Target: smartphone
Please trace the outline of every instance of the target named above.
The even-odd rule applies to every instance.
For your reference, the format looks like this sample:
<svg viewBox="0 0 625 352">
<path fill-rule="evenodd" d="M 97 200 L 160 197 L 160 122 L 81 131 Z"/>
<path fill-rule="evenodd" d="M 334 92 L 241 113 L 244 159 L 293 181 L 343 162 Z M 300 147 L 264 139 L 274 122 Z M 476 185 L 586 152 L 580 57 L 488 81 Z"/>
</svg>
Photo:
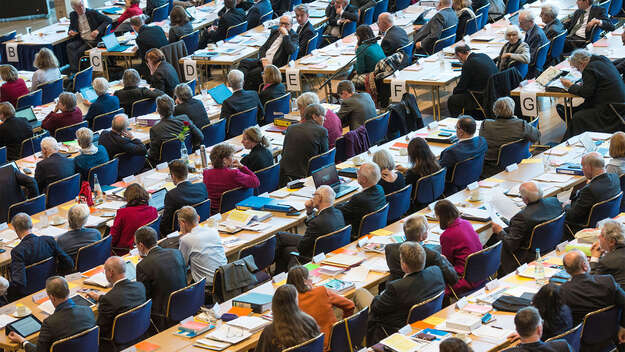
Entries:
<svg viewBox="0 0 625 352">
<path fill-rule="evenodd" d="M 442 137 L 448 137 L 452 136 L 452 133 L 448 132 L 439 132 L 438 135 Z"/>
</svg>

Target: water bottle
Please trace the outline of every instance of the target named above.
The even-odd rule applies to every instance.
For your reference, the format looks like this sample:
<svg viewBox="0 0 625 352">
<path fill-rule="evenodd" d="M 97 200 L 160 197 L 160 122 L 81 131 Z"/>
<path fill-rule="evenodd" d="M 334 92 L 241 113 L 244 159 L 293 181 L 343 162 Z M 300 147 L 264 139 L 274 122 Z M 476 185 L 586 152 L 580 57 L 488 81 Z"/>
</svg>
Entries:
<svg viewBox="0 0 625 352">
<path fill-rule="evenodd" d="M 203 169 L 206 169 L 208 167 L 206 155 L 206 150 L 204 145 L 201 145 L 200 147 L 200 151 L 201 165 Z"/>
<path fill-rule="evenodd" d="M 99 205 L 103 203 L 104 201 L 104 195 L 101 188 L 98 178 L 97 174 L 94 174 L 94 183 L 95 205 Z"/>
<path fill-rule="evenodd" d="M 546 284 L 544 268 L 543 263 L 543 261 L 540 254 L 540 250 L 538 247 L 536 251 L 535 276 L 536 284 L 542 286 Z"/>
</svg>

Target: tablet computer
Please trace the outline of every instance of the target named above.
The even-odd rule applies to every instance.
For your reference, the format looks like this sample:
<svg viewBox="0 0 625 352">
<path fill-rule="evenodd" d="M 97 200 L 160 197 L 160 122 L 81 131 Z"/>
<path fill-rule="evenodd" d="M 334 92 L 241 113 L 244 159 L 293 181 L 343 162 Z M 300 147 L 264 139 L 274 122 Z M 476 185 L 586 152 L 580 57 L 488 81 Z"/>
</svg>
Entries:
<svg viewBox="0 0 625 352">
<path fill-rule="evenodd" d="M 86 306 L 87 307 L 91 307 L 95 305 L 95 303 L 92 299 L 83 297 L 82 295 L 77 294 L 71 297 L 70 297 L 75 304 L 78 305 Z"/>
<path fill-rule="evenodd" d="M 40 331 L 42 325 L 41 321 L 34 316 L 35 315 L 30 314 L 25 317 L 6 325 L 5 330 L 7 335 L 12 331 L 13 331 L 24 338 L 35 333 Z"/>
</svg>

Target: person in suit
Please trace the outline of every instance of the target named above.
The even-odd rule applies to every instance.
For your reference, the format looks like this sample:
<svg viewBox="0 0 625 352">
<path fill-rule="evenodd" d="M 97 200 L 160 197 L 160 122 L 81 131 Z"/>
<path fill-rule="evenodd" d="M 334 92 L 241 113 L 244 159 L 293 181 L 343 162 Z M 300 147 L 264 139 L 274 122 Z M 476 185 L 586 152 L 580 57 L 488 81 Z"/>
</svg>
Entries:
<svg viewBox="0 0 625 352">
<path fill-rule="evenodd" d="M 316 35 L 316 32 L 309 20 L 309 15 L 308 8 L 305 4 L 301 4 L 294 7 L 295 16 L 299 26 L 296 33 L 298 37 L 299 45 L 298 59 L 299 59 L 306 55 L 309 50 L 309 41 Z M 323 39 L 317 38 L 317 43 Z M 311 50 L 317 49 L 315 48 L 310 49 Z"/>
<path fill-rule="evenodd" d="M 19 77 L 17 69 L 9 64 L 0 66 L 0 77 L 4 82 L 0 88 L 0 102 L 8 102 L 14 106 L 17 106 L 17 101 L 19 97 L 29 94 L 29 90 L 26 85 L 25 80 Z"/>
<path fill-rule="evenodd" d="M 138 183 L 131 183 L 122 194 L 126 203 L 124 207 L 118 209 L 114 218 L 114 222 L 110 229 L 110 234 L 112 237 L 112 245 L 116 253 L 125 252 L 123 249 L 131 250 L 134 246 L 134 235 L 137 229 L 153 221 L 159 217 L 157 209 L 149 204 L 150 198 L 150 194 Z"/>
<path fill-rule="evenodd" d="M 141 283 L 137 281 L 131 280 L 126 277 L 126 262 L 123 258 L 116 256 L 111 256 L 104 262 L 104 272 L 107 280 L 112 287 L 111 290 L 104 294 L 93 292 L 88 292 L 87 295 L 98 303 L 98 313 L 97 324 L 100 328 L 100 337 L 110 339 L 114 320 L 116 316 L 132 309 L 146 302 L 146 295 L 145 286 Z M 100 343 L 104 345 L 106 340 L 100 339 Z M 124 348 L 128 346 L 117 346 L 120 348 Z"/>
<path fill-rule="evenodd" d="M 364 288 L 357 289 L 353 295 L 353 299 L 358 311 L 368 306 L 370 307 L 367 329 L 367 345 L 371 346 L 379 342 L 381 338 L 396 332 L 405 325 L 409 311 L 412 306 L 435 296 L 445 289 L 445 283 L 440 269 L 436 266 L 426 267 L 426 252 L 418 242 L 403 242 L 399 247 L 400 263 L 402 270 L 405 274 L 402 279 L 387 282 L 385 290 L 375 297 Z"/>
<path fill-rule="evenodd" d="M 46 292 L 54 308 L 54 313 L 43 320 L 36 344 L 29 342 L 23 337 L 12 331 L 8 335 L 9 340 L 20 345 L 26 352 L 49 351 L 54 342 L 92 328 L 96 325 L 94 315 L 90 307 L 75 304 L 69 296 L 70 292 L 67 281 L 63 277 L 57 276 L 52 276 L 46 280 Z"/>
<path fill-rule="evenodd" d="M 55 136 L 56 130 L 60 128 L 83 122 L 83 113 L 77 105 L 77 100 L 75 94 L 70 92 L 64 92 L 59 95 L 57 103 L 53 111 L 50 112 L 44 119 L 41 124 L 41 128 L 48 130 L 51 136 Z"/>
<path fill-rule="evenodd" d="M 596 152 L 583 155 L 581 162 L 583 173 L 587 180 L 586 184 L 578 192 L 573 191 L 571 195 L 571 201 L 566 203 L 564 209 L 566 213 L 565 221 L 572 235 L 583 228 L 583 224 L 587 222 L 590 211 L 593 205 L 599 202 L 610 198 L 621 192 L 619 177 L 615 174 L 606 173 L 604 160 L 602 155 Z"/>
<path fill-rule="evenodd" d="M 128 116 L 125 114 L 118 114 L 113 118 L 111 130 L 101 131 L 98 143 L 106 148 L 110 160 L 118 154 L 125 153 L 132 155 L 146 155 L 147 149 L 141 140 L 135 137 L 129 129 L 129 125 Z"/>
<path fill-rule="evenodd" d="M 154 48 L 158 49 L 168 44 L 169 42 L 163 30 L 160 26 L 146 26 L 142 16 L 135 16 L 130 19 L 130 24 L 134 32 L 137 33 L 136 42 L 137 48 L 138 46 L 137 53 L 138 57 L 143 61 L 148 51 Z"/>
<path fill-rule="evenodd" d="M 336 38 L 341 37 L 342 33 L 341 33 L 343 24 L 350 22 L 358 22 L 359 17 L 358 14 L 358 8 L 355 6 L 350 4 L 350 0 L 334 0 L 326 7 L 325 14 L 328 20 L 328 24 L 324 33 L 326 35 Z"/>
<path fill-rule="evenodd" d="M 251 29 L 256 27 L 262 24 L 261 20 L 262 16 L 273 11 L 271 6 L 271 2 L 268 0 L 256 0 L 251 8 L 248 10 L 247 15 L 248 28 Z"/>
<path fill-rule="evenodd" d="M 439 348 L 439 352 L 473 352 L 473 349 L 465 342 L 461 339 L 456 337 L 450 337 L 445 339 L 440 343 Z"/>
<path fill-rule="evenodd" d="M 293 266 L 297 264 L 297 259 L 289 253 L 296 251 L 301 256 L 312 259 L 315 242 L 318 237 L 334 232 L 344 227 L 345 223 L 343 215 L 334 205 L 335 199 L 335 193 L 332 188 L 326 185 L 321 185 L 314 193 L 312 199 L 307 200 L 305 204 L 307 213 L 306 224 L 306 230 L 303 236 L 286 232 L 279 232 L 276 237 L 277 239 L 276 254 L 276 273 L 284 272 Z"/>
<path fill-rule="evenodd" d="M 615 30 L 615 25 L 611 22 L 607 13 L 606 9 L 597 5 L 592 5 L 592 0 L 580 0 L 576 2 L 578 9 L 574 12 L 569 21 L 565 21 L 563 24 L 567 32 L 567 36 L 565 43 L 564 52 L 567 53 L 579 48 L 585 47 L 587 43 L 591 40 L 591 35 L 594 28 L 596 26 L 605 31 L 609 32 Z"/>
<path fill-rule="evenodd" d="M 621 288 L 625 287 L 625 225 L 615 220 L 607 219 L 600 223 L 601 232 L 597 240 L 591 248 L 591 254 L 590 265 L 591 269 L 590 273 L 597 275 L 612 275 Z"/>
<path fill-rule="evenodd" d="M 337 205 L 337 207 L 343 214 L 346 224 L 352 224 L 352 240 L 359 236 L 360 227 L 361 221 L 364 216 L 381 208 L 386 204 L 386 198 L 383 189 L 378 183 L 381 177 L 381 173 L 377 164 L 370 162 L 366 162 L 357 170 L 357 181 L 363 190 L 351 197 L 349 201 Z"/>
<path fill-rule="evenodd" d="M 356 92 L 354 85 L 350 80 L 342 80 L 337 87 L 337 93 L 342 100 L 340 108 L 337 114 L 341 120 L 343 126 L 349 125 L 351 131 L 365 124 L 365 121 L 377 115 L 375 104 L 369 93 L 363 92 Z"/>
<path fill-rule="evenodd" d="M 563 258 L 564 267 L 566 272 L 573 277 L 567 282 L 561 285 L 560 292 L 564 303 L 568 305 L 571 309 L 573 317 L 573 324 L 576 325 L 582 322 L 588 313 L 613 305 L 617 306 L 621 310 L 625 308 L 625 292 L 616 282 L 613 276 L 609 275 L 593 275 L 589 273 L 590 267 L 585 254 L 579 250 L 572 250 L 565 254 Z M 619 328 L 616 336 L 603 342 L 596 343 L 591 346 L 584 344 L 581 345 L 581 350 L 588 351 L 602 351 L 614 341 L 618 343 L 625 343 L 625 317 L 621 316 L 621 320 L 618 322 Z"/>
<path fill-rule="evenodd" d="M 549 41 L 553 40 L 558 34 L 562 33 L 565 29 L 561 21 L 557 18 L 559 13 L 559 8 L 555 4 L 551 3 L 545 3 L 541 8 L 540 17 L 544 25 L 543 31 Z"/>
<path fill-rule="evenodd" d="M 533 307 L 524 307 L 517 312 L 514 318 L 516 332 L 520 340 L 520 344 L 514 347 L 504 350 L 507 352 L 572 352 L 573 350 L 566 340 L 560 339 L 547 342 L 543 342 L 541 339 L 543 332 L 543 323 L 539 311 Z"/>
<path fill-rule="evenodd" d="M 81 173 L 82 179 L 84 181 L 88 180 L 90 170 L 95 167 L 109 161 L 108 153 L 105 147 L 101 145 L 96 146 L 93 142 L 93 133 L 89 128 L 84 127 L 76 131 L 76 138 L 81 149 L 79 154 L 74 159 L 75 168 L 77 172 Z"/>
<path fill-rule="evenodd" d="M 263 82 L 259 96 L 259 97 L 264 107 L 266 103 L 271 100 L 282 96 L 286 93 L 286 89 L 282 81 L 282 76 L 280 70 L 274 65 L 268 65 L 264 67 L 262 78 L 263 78 Z"/>
<path fill-rule="evenodd" d="M 145 23 L 150 23 L 154 20 L 152 16 L 155 9 L 168 3 L 168 0 L 147 0 L 146 3 L 146 7 L 143 11 L 143 12 L 148 18 Z"/>
<path fill-rule="evenodd" d="M 66 178 L 75 174 L 75 169 L 74 160 L 60 154 L 58 148 L 58 142 L 52 137 L 44 137 L 40 143 L 42 160 L 37 163 L 35 171 L 35 179 L 39 188 L 39 193 L 46 193 L 48 185 L 56 181 Z"/>
<path fill-rule="evenodd" d="M 385 12 L 380 14 L 377 21 L 379 32 L 384 34 L 380 45 L 386 57 L 390 56 L 398 51 L 398 49 L 408 44 L 410 41 L 407 34 L 404 29 L 394 24 L 394 17 L 391 13 Z M 407 63 L 412 61 L 412 57 L 406 57 L 404 62 Z"/>
<path fill-rule="evenodd" d="M 86 8 L 82 0 L 71 0 L 70 5 L 73 10 L 70 14 L 70 23 L 68 31 L 68 35 L 70 39 L 67 43 L 67 50 L 68 62 L 70 66 L 70 71 L 72 74 L 79 71 L 79 60 L 84 54 L 85 50 L 95 47 L 105 33 L 107 26 L 113 22 L 109 17 L 93 9 Z"/>
<path fill-rule="evenodd" d="M 257 107 L 257 115 L 258 121 L 261 121 L 264 115 L 264 109 L 257 92 L 254 90 L 243 90 L 244 80 L 244 75 L 242 71 L 238 70 L 231 70 L 228 74 L 227 81 L 233 92 L 232 96 L 223 101 L 220 116 L 220 118 L 225 119 L 228 121 L 232 115 L 252 108 Z"/>
<path fill-rule="evenodd" d="M 426 217 L 420 214 L 414 214 L 405 219 L 403 226 L 403 230 L 407 241 L 416 242 L 422 246 L 425 252 L 425 267 L 436 266 L 440 269 L 446 285 L 454 285 L 458 280 L 458 276 L 454 268 L 446 258 L 440 254 L 440 247 L 435 245 L 422 244 L 428 238 L 428 223 Z M 401 267 L 400 254 L 400 243 L 395 243 L 384 246 L 386 262 L 389 268 L 390 274 L 389 282 L 400 279 L 405 275 Z"/>
<path fill-rule="evenodd" d="M 307 168 L 310 158 L 328 151 L 328 131 L 323 127 L 325 113 L 325 109 L 319 104 L 311 104 L 303 111 L 301 123 L 295 124 L 288 127 L 285 134 L 282 153 L 282 157 L 280 161 L 280 184 L 283 185 L 293 180 L 306 177 L 308 172 Z"/>
<path fill-rule="evenodd" d="M 543 321 L 543 330 L 542 339 L 548 339 L 566 332 L 573 328 L 573 320 L 571 310 L 569 306 L 563 303 L 560 291 L 560 285 L 553 283 L 548 283 L 542 286 L 532 299 L 532 305 L 538 310 Z"/>
<path fill-rule="evenodd" d="M 9 165 L 8 166 L 0 167 L 0 184 L 4 185 L 0 189 L 0 199 L 3 199 L 0 203 L 0 224 L 11 220 L 8 217 L 8 210 L 11 205 L 38 196 L 39 192 L 35 179 L 24 174 L 17 169 Z M 26 189 L 26 197 L 24 194 L 23 189 Z"/>
<path fill-rule="evenodd" d="M 530 54 L 529 45 L 521 40 L 521 33 L 519 28 L 513 24 L 507 27 L 505 34 L 506 42 L 501 49 L 498 57 L 493 60 L 497 63 L 497 68 L 501 71 L 513 67 L 517 67 L 518 64 L 530 64 Z"/>
<path fill-rule="evenodd" d="M 162 95 L 156 99 L 157 111 L 162 119 L 149 130 L 150 138 L 150 147 L 148 151 L 148 158 L 150 163 L 154 165 L 164 161 L 160 157 L 160 152 L 162 143 L 172 138 L 182 132 L 185 127 L 188 127 L 194 149 L 203 143 L 203 134 L 199 128 L 185 115 L 173 116 L 174 108 L 174 100 L 167 95 Z"/>
<path fill-rule="evenodd" d="M 25 213 L 17 213 L 11 220 L 11 224 L 21 242 L 11 251 L 11 261 L 9 268 L 11 275 L 11 282 L 8 293 L 11 301 L 24 297 L 28 293 L 27 289 L 28 285 L 25 267 L 51 257 L 55 258 L 57 265 L 57 271 L 64 273 L 72 270 L 74 266 L 74 261 L 60 247 L 53 237 L 47 236 L 38 236 L 32 233 L 33 224 L 30 216 Z"/>
<path fill-rule="evenodd" d="M 455 165 L 459 162 L 475 156 L 479 158 L 483 158 L 485 153 L 489 146 L 483 136 L 475 135 L 477 125 L 474 119 L 468 115 L 461 115 L 458 118 L 455 128 L 458 141 L 445 149 L 441 153 L 439 159 L 440 166 L 447 168 L 446 178 L 448 183 L 450 182 Z"/>
<path fill-rule="evenodd" d="M 326 109 L 326 113 L 324 118 L 323 127 L 327 130 L 328 134 L 328 144 L 329 148 L 333 148 L 337 139 L 343 135 L 342 124 L 340 119 L 336 113 L 331 109 Z M 312 104 L 319 104 L 320 102 L 318 95 L 314 92 L 305 92 L 299 96 L 296 101 L 298 111 L 304 111 L 306 107 Z"/>
<path fill-rule="evenodd" d="M 135 101 L 149 98 L 154 99 L 166 93 L 158 89 L 143 87 L 138 87 L 141 82 L 141 78 L 137 70 L 131 68 L 125 70 L 122 79 L 123 88 L 114 92 L 114 95 L 119 98 L 120 105 L 128 116 L 132 115 L 132 106 Z"/>
<path fill-rule="evenodd" d="M 15 110 L 13 105 L 7 102 L 2 102 L 0 105 L 0 121 L 3 121 L 0 125 L 0 147 L 6 147 L 7 159 L 10 161 L 19 159 L 21 156 L 21 147 L 23 141 L 33 136 L 33 131 L 31 126 L 26 119 L 15 117 Z"/>
<path fill-rule="evenodd" d="M 193 97 L 193 92 L 187 83 L 180 83 L 175 88 L 174 93 L 175 101 L 174 116 L 185 115 L 191 120 L 196 127 L 201 128 L 211 123 L 210 122 L 207 112 L 202 101 Z"/>
<path fill-rule="evenodd" d="M 244 165 L 254 172 L 258 171 L 273 165 L 274 161 L 273 155 L 270 149 L 269 150 L 270 144 L 269 139 L 263 135 L 262 130 L 256 126 L 252 126 L 243 131 L 241 143 L 246 149 L 251 151 L 241 159 L 240 163 Z"/>
<path fill-rule="evenodd" d="M 83 247 L 100 240 L 101 238 L 101 233 L 97 229 L 84 227 L 87 222 L 90 212 L 89 207 L 85 204 L 76 204 L 69 209 L 67 217 L 69 227 L 69 231 L 61 235 L 56 239 L 59 246 L 64 252 L 75 260 L 78 250 Z"/>
<path fill-rule="evenodd" d="M 580 84 L 564 78 L 560 78 L 561 83 L 568 92 L 584 98 L 584 103 L 577 107 L 573 108 L 573 118 L 567 125 L 567 130 L 563 138 L 568 138 L 586 131 L 592 131 L 612 133 L 621 129 L 622 122 L 608 105 L 612 103 L 622 103 L 625 99 L 625 85 L 618 70 L 609 59 L 601 55 L 592 55 L 587 49 L 576 49 L 569 58 L 569 63 L 583 74 Z M 556 108 L 561 118 L 564 118 L 564 107 L 559 103 Z"/>
<path fill-rule="evenodd" d="M 163 53 L 160 49 L 154 48 L 148 51 L 145 57 L 147 66 L 148 66 L 151 76 L 149 80 L 152 88 L 161 90 L 171 97 L 174 97 L 174 88 L 180 83 L 178 75 L 175 69 L 171 64 L 167 62 Z"/>
<path fill-rule="evenodd" d="M 224 0 L 224 7 L 220 12 L 217 26 L 213 25 L 206 29 L 201 35 L 200 40 L 199 47 L 204 48 L 209 43 L 214 43 L 226 39 L 227 33 L 229 28 L 238 25 L 247 20 L 246 12 L 240 8 L 236 8 L 236 0 Z M 251 28 L 248 24 L 248 29 L 252 29 Z"/>
<path fill-rule="evenodd" d="M 452 94 L 449 98 L 447 103 L 449 112 L 452 117 L 456 117 L 464 112 L 469 113 L 474 110 L 477 106 L 469 91 L 483 91 L 487 84 L 489 77 L 498 71 L 497 67 L 491 58 L 487 55 L 483 53 L 473 53 L 468 44 L 454 46 L 455 57 L 463 63 L 460 78 L 457 85 L 453 90 Z"/>
<path fill-rule="evenodd" d="M 415 45 L 415 52 L 422 54 L 431 54 L 433 51 L 435 42 L 440 39 L 444 29 L 458 24 L 458 19 L 455 12 L 451 7 L 453 0 L 439 0 L 437 7 L 437 13 L 424 25 L 416 32 L 414 37 Z"/>
<path fill-rule="evenodd" d="M 158 317 L 164 317 L 167 308 L 169 297 L 171 293 L 184 287 L 187 285 L 186 274 L 186 266 L 182 254 L 178 249 L 168 248 L 163 248 L 157 245 L 157 235 L 154 229 L 144 226 L 135 231 L 135 242 L 140 255 L 143 259 L 136 265 L 136 279 L 145 286 L 146 298 L 152 299 L 152 315 Z"/>
<path fill-rule="evenodd" d="M 176 5 L 170 13 L 170 26 L 169 33 L 168 37 L 169 43 L 174 43 L 180 40 L 184 36 L 193 32 L 193 27 L 189 17 L 188 16 L 185 9 L 181 5 Z"/>
<path fill-rule="evenodd" d="M 84 118 L 88 123 L 90 127 L 93 127 L 94 118 L 99 115 L 111 112 L 120 108 L 119 100 L 116 96 L 109 94 L 109 83 L 104 77 L 97 77 L 92 81 L 92 86 L 98 97 L 92 104 L 87 100 L 83 100 L 85 104 L 90 106 Z"/>
<path fill-rule="evenodd" d="M 173 232 L 173 226 L 174 212 L 186 205 L 194 205 L 208 199 L 208 194 L 204 183 L 192 183 L 187 180 L 188 172 L 186 164 L 181 160 L 173 160 L 169 165 L 170 176 L 173 182 L 176 187 L 166 193 L 162 218 L 160 225 L 160 233 L 164 236 Z"/>
<path fill-rule="evenodd" d="M 542 198 L 542 191 L 536 183 L 530 181 L 520 185 L 519 192 L 523 201 L 527 206 L 511 218 L 509 224 L 508 228 L 504 230 L 503 227 L 496 223 L 492 223 L 493 235 L 488 242 L 487 246 L 494 244 L 498 241 L 503 241 L 503 247 L 501 259 L 502 264 L 499 269 L 500 276 L 503 276 L 515 270 L 518 265 L 531 262 L 535 257 L 535 253 L 532 253 L 525 249 L 529 246 L 534 227 L 539 224 L 555 218 L 562 214 L 562 208 L 561 204 L 556 197 Z M 519 262 L 515 261 L 515 257 Z"/>
<path fill-rule="evenodd" d="M 521 10 L 518 18 L 519 22 L 519 25 L 524 32 L 525 30 L 525 37 L 524 42 L 528 44 L 530 53 L 530 61 L 528 73 L 528 77 L 536 77 L 543 71 L 538 71 L 535 66 L 539 48 L 548 42 L 545 32 L 539 26 L 535 24 L 534 14 L 528 10 Z"/>
</svg>

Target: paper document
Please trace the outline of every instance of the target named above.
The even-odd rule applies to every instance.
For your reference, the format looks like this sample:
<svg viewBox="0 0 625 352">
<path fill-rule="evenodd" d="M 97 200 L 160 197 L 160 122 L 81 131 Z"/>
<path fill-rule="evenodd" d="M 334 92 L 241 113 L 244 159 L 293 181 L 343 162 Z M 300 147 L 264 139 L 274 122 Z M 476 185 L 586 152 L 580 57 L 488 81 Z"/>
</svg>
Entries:
<svg viewBox="0 0 625 352">
<path fill-rule="evenodd" d="M 45 313 L 49 315 L 51 315 L 54 313 L 55 309 L 55 308 L 52 303 L 51 300 L 48 299 L 37 307 Z"/>
<path fill-rule="evenodd" d="M 472 331 L 472 334 L 479 337 L 489 340 L 494 343 L 500 343 L 505 341 L 509 335 L 513 333 L 513 330 L 506 329 L 496 328 L 486 325 L 483 325 L 477 329 Z"/>
<path fill-rule="evenodd" d="M 85 225 L 85 227 L 97 227 L 101 224 L 106 222 L 108 219 L 101 217 L 93 215 L 89 215 L 89 216 Z"/>
<path fill-rule="evenodd" d="M 208 338 L 219 341 L 226 342 L 233 344 L 237 343 L 246 339 L 250 337 L 251 333 L 243 329 L 242 329 L 225 324 L 221 327 L 215 329 L 205 336 Z"/>
<path fill-rule="evenodd" d="M 117 210 L 125 206 L 127 202 L 123 201 L 107 201 L 95 207 L 98 209 L 108 209 Z"/>
<path fill-rule="evenodd" d="M 50 236 L 54 238 L 56 238 L 62 235 L 67 232 L 65 229 L 58 228 L 54 226 L 46 226 L 48 227 L 40 228 L 33 228 L 32 232 L 40 236 Z"/>
<path fill-rule="evenodd" d="M 492 196 L 490 203 L 491 206 L 496 212 L 509 221 L 512 217 L 518 213 L 521 209 L 514 201 L 500 192 L 495 192 Z"/>
<path fill-rule="evenodd" d="M 13 317 L 6 314 L 1 314 L 0 317 L 0 328 L 4 328 L 6 325 L 15 321 L 19 319 Z"/>
<path fill-rule="evenodd" d="M 534 178 L 534 180 L 546 182 L 550 182 L 563 183 L 567 182 L 573 177 L 572 175 L 564 174 L 545 173 Z"/>
<path fill-rule="evenodd" d="M 109 283 L 104 272 L 100 272 L 96 274 L 91 276 L 91 277 L 84 280 L 84 283 L 105 288 L 109 287 Z"/>
<path fill-rule="evenodd" d="M 358 282 L 362 282 L 366 281 L 369 272 L 368 268 L 361 265 L 362 266 L 355 267 L 350 270 L 346 272 L 342 279 L 342 280 L 347 281 Z"/>
</svg>

